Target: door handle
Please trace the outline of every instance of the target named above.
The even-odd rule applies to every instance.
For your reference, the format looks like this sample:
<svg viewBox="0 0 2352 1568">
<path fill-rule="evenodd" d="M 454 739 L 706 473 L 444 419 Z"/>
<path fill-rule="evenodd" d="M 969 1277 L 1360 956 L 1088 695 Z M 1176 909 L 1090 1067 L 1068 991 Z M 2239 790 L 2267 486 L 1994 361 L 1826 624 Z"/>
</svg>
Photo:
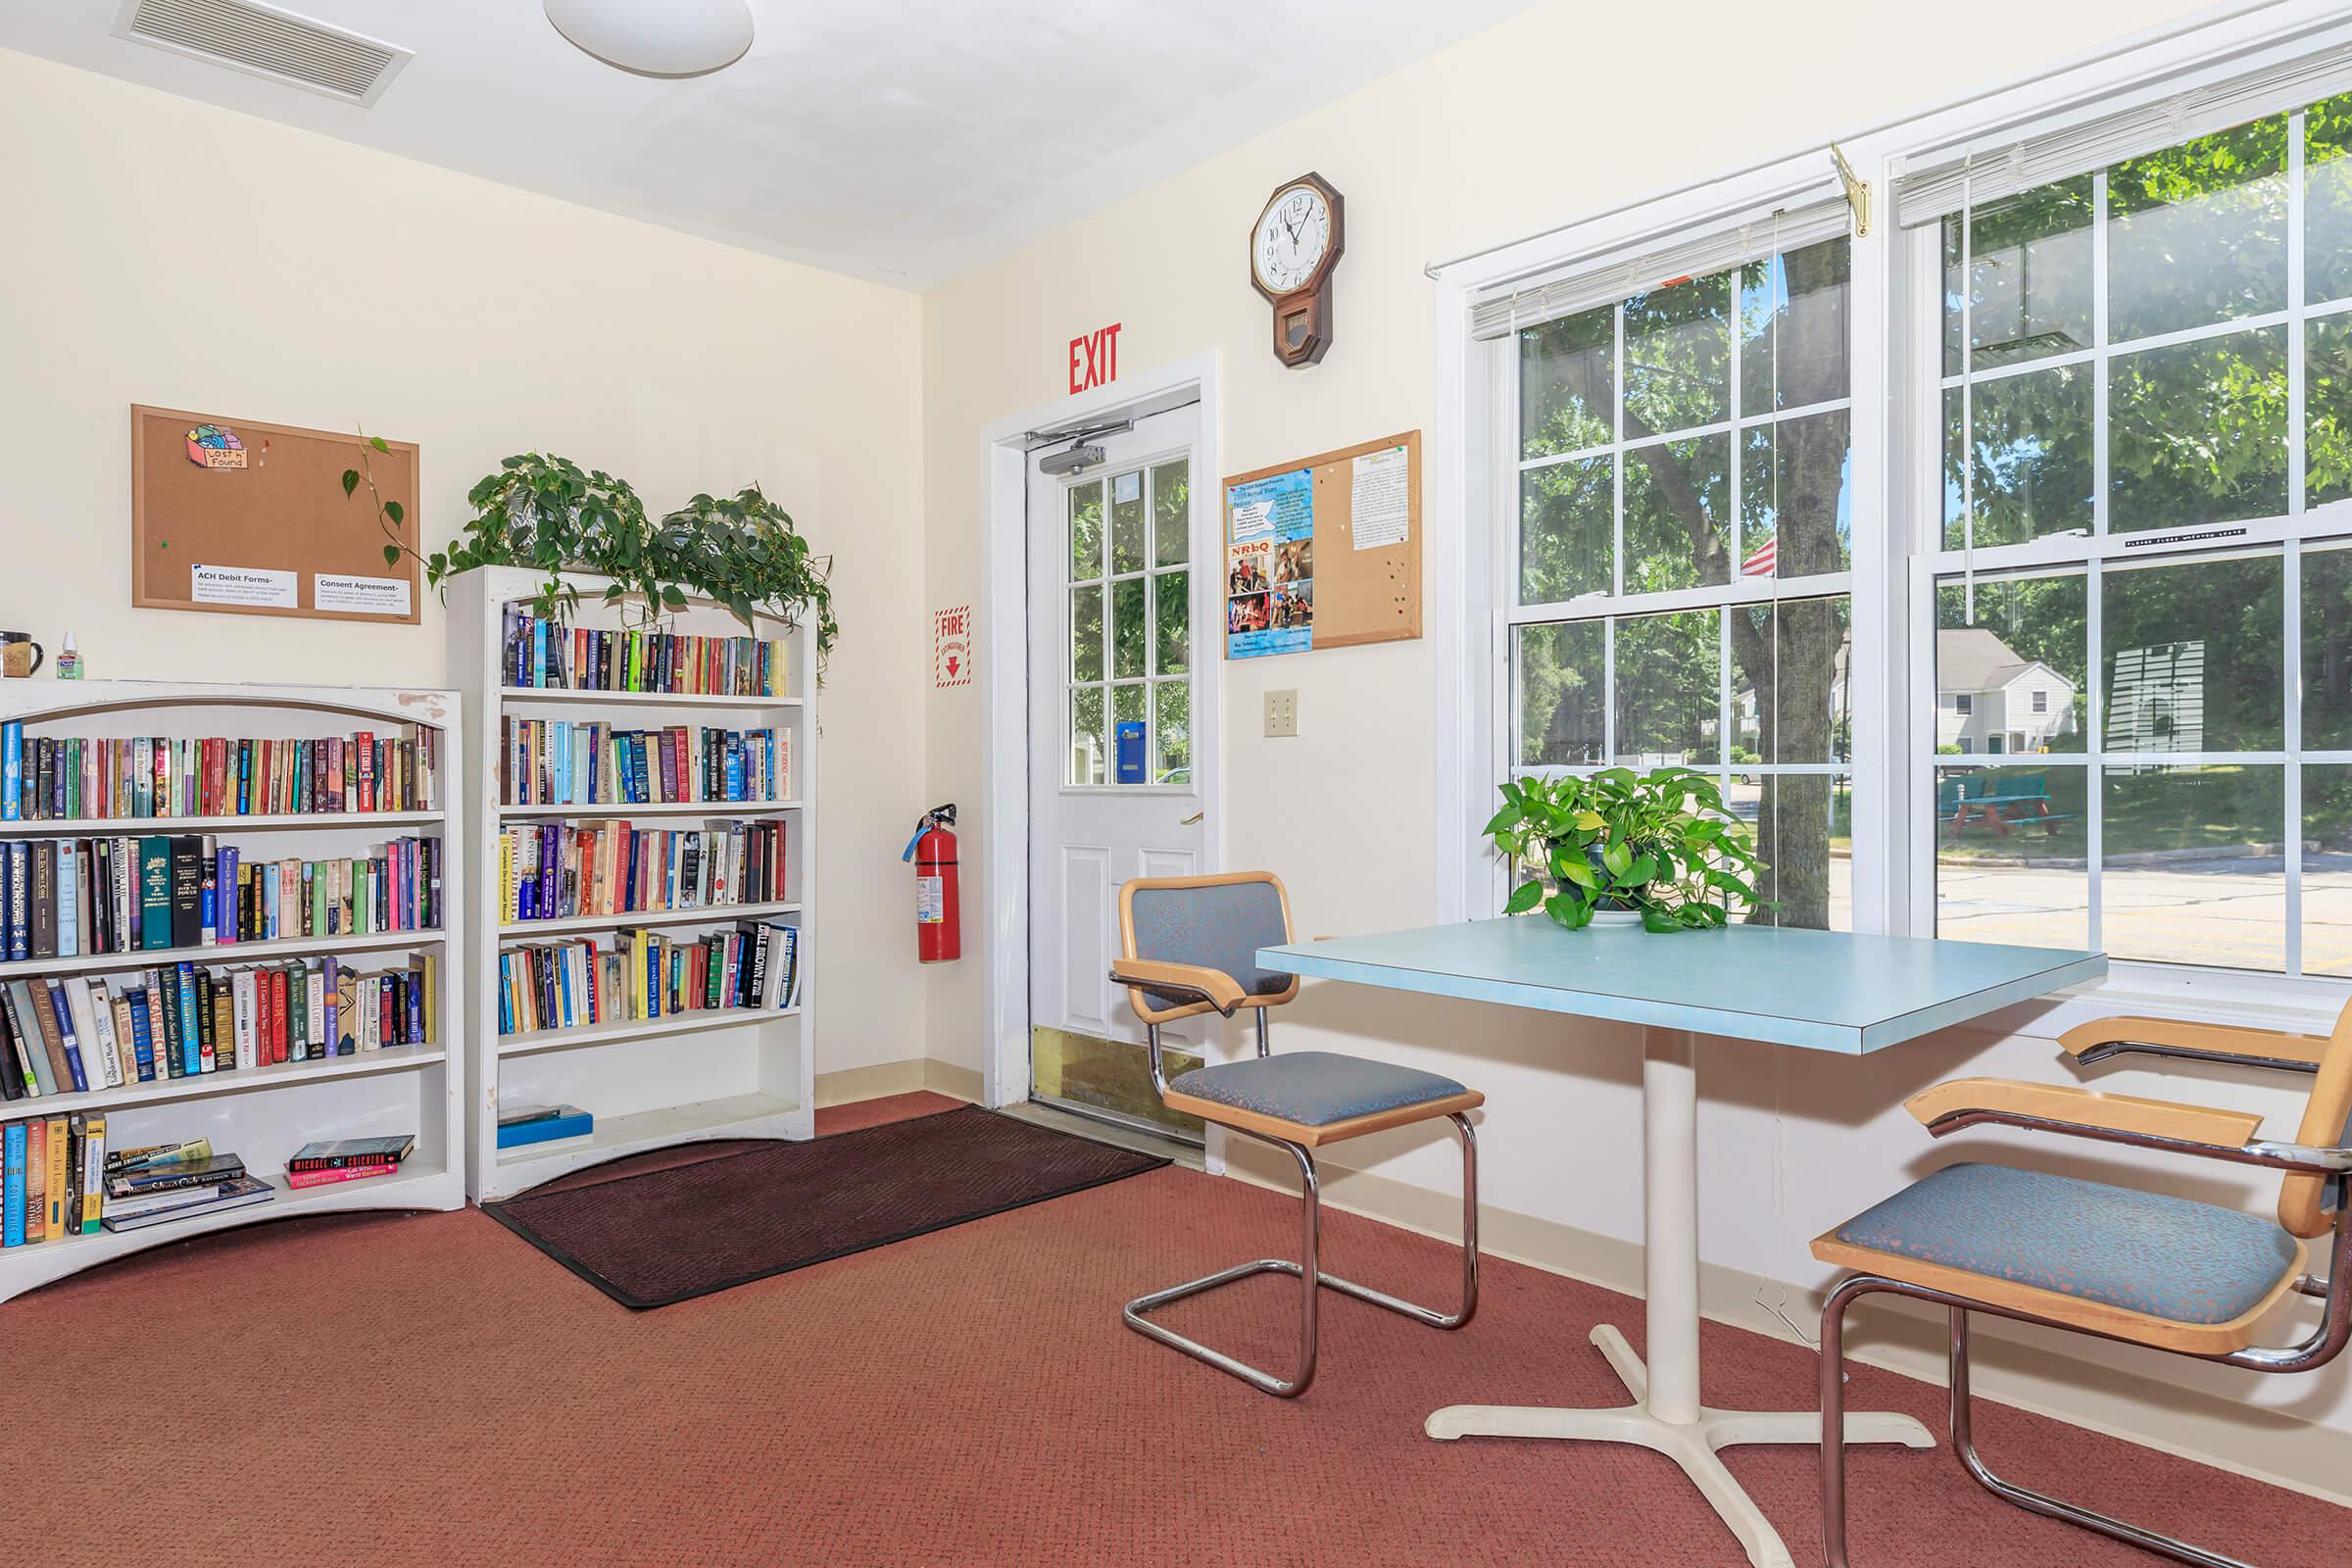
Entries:
<svg viewBox="0 0 2352 1568">
<path fill-rule="evenodd" d="M 1179 825 L 1187 826 L 1197 824 L 1203 819 L 1204 811 L 1197 811 L 1188 816 L 1181 819 Z"/>
</svg>

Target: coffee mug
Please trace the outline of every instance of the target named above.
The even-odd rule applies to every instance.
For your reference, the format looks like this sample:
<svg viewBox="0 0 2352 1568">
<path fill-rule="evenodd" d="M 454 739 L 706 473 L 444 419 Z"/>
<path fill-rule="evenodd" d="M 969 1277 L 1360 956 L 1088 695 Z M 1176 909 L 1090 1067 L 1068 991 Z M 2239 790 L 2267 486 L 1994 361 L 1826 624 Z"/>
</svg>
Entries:
<svg viewBox="0 0 2352 1568">
<path fill-rule="evenodd" d="M 31 675 L 40 665 L 45 656 L 43 648 L 31 640 L 29 633 L 0 630 L 0 677 L 23 678 Z"/>
</svg>

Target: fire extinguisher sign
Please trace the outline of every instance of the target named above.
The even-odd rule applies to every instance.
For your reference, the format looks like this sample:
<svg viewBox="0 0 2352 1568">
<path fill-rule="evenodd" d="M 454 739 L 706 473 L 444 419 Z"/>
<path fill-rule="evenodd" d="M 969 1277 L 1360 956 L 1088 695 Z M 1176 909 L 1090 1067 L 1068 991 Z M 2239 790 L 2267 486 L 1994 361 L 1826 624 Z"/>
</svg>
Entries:
<svg viewBox="0 0 2352 1568">
<path fill-rule="evenodd" d="M 935 611 L 935 689 L 965 687 L 971 685 L 972 632 L 972 611 L 969 605 Z"/>
</svg>

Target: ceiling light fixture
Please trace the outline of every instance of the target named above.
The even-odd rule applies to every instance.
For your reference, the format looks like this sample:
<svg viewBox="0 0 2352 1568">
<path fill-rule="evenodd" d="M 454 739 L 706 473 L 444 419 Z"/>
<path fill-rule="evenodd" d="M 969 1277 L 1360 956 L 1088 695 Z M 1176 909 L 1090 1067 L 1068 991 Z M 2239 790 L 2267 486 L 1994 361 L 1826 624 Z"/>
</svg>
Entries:
<svg viewBox="0 0 2352 1568">
<path fill-rule="evenodd" d="M 755 37 L 754 18 L 745 0 L 543 0 L 547 19 L 565 39 L 586 53 L 617 69 L 651 76 L 681 77 L 705 74 L 731 65 L 747 51 Z"/>
</svg>

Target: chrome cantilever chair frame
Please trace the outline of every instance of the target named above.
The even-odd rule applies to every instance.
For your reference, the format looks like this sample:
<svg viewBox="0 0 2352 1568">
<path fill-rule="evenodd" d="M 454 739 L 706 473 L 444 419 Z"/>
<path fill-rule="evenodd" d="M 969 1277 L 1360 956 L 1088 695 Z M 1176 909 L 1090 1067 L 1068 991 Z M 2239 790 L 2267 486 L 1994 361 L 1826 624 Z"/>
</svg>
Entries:
<svg viewBox="0 0 2352 1568">
<path fill-rule="evenodd" d="M 1948 1308 L 1949 1424 L 1955 1455 L 1967 1473 L 1994 1494 L 2018 1506 L 2200 1568 L 2253 1568 L 2248 1563 L 2005 1481 L 1987 1466 L 1974 1447 L 1970 1365 L 1970 1314 L 1983 1313 L 2156 1349 L 2164 1348 L 1904 1281 L 1859 1273 L 1842 1281 L 1827 1298 L 1822 1316 L 1820 1351 L 1824 1553 L 1828 1568 L 1848 1568 L 1845 1494 L 1843 1324 L 1848 1307 L 1865 1296 L 1884 1292 L 1933 1302 Z M 1936 1121 L 1930 1130 L 1938 1136 L 1980 1124 L 1999 1124 L 2177 1152 L 2343 1181 L 2352 1167 L 2352 1148 L 2318 1148 L 2259 1141 L 2234 1149 L 2004 1112 L 1970 1111 Z M 2333 1360 L 2352 1340 L 2352 1209 L 2339 1193 L 2334 1215 L 2332 1257 L 2325 1282 L 2306 1274 L 2295 1283 L 2298 1294 L 2326 1299 L 2321 1323 L 2299 1346 L 2257 1348 L 2207 1355 L 2170 1348 L 2167 1352 L 2269 1373 L 2312 1370 Z M 2176 1056 L 2199 1054 L 2172 1048 L 2146 1048 L 2150 1053 Z M 2310 1071 L 2299 1063 L 2277 1064 Z"/>
<path fill-rule="evenodd" d="M 1319 1178 L 1312 1149 L 1247 1128 L 1226 1127 L 1286 1151 L 1298 1164 L 1302 1184 L 1302 1227 L 1300 1259 L 1258 1258 L 1127 1301 L 1122 1315 L 1129 1328 L 1279 1397 L 1294 1397 L 1305 1392 L 1315 1378 L 1318 1348 L 1318 1287 L 1331 1289 L 1435 1328 L 1454 1330 L 1471 1321 L 1478 1303 L 1477 1168 L 1475 1133 L 1465 1113 L 1447 1114 L 1459 1134 L 1463 1152 L 1463 1249 L 1461 1298 L 1458 1309 L 1448 1315 L 1319 1269 Z M 1283 1274 L 1302 1281 L 1298 1357 L 1295 1372 L 1287 1380 L 1153 1322 L 1146 1314 L 1154 1309 L 1263 1273 Z M 1163 1097 L 1168 1093 L 1158 1024 L 1146 1024 L 1151 1081 Z M 1233 1010 L 1199 989 L 1171 981 L 1153 981 L 1153 990 L 1190 996 L 1230 1018 Z M 1266 1007 L 1256 1008 L 1257 1056 L 1270 1055 L 1270 1030 Z"/>
</svg>

